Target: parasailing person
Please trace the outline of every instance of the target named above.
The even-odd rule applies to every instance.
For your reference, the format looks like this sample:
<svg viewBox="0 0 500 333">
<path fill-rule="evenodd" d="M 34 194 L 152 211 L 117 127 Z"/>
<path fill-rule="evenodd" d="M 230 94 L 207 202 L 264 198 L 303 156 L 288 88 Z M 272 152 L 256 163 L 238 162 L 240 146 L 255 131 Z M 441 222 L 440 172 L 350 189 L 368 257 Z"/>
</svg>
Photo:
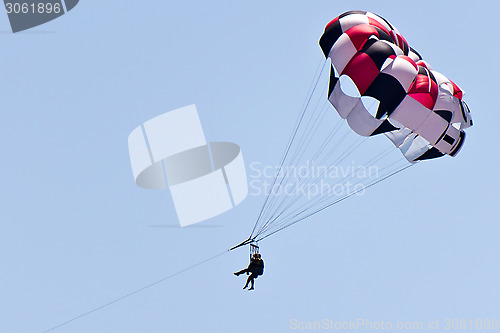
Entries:
<svg viewBox="0 0 500 333">
<path fill-rule="evenodd" d="M 254 290 L 254 279 L 258 278 L 258 276 L 262 275 L 264 271 L 264 262 L 259 253 L 254 253 L 250 260 L 248 267 L 244 269 L 234 273 L 234 275 L 238 276 L 245 273 L 248 274 L 246 275 L 250 274 L 243 289 L 247 288 L 250 282 L 250 286 L 249 290 Z"/>
</svg>

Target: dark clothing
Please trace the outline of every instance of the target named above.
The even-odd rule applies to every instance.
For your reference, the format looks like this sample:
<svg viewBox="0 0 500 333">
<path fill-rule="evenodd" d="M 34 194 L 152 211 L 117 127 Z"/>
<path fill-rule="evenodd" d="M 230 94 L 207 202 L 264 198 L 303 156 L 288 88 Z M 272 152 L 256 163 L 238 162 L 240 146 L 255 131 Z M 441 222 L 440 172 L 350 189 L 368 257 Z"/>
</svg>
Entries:
<svg viewBox="0 0 500 333">
<path fill-rule="evenodd" d="M 264 271 L 264 263 L 262 259 L 260 258 L 255 258 L 253 259 L 252 259 L 247 269 L 251 272 L 256 274 L 257 275 L 262 275 Z"/>
<path fill-rule="evenodd" d="M 248 286 L 249 282 L 251 285 L 250 290 L 253 290 L 254 284 L 254 279 L 263 274 L 264 270 L 264 263 L 262 259 L 260 258 L 252 258 L 250 263 L 248 267 L 247 268 L 242 270 L 235 273 L 234 274 L 238 276 L 239 275 L 245 273 L 250 275 L 247 280 L 244 289 Z"/>
</svg>

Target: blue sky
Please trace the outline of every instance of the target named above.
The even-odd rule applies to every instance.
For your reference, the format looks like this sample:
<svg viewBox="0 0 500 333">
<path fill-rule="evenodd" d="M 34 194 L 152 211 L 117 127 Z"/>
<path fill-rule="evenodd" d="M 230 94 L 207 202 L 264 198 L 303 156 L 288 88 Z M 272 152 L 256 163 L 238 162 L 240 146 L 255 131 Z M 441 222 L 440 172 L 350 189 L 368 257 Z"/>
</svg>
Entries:
<svg viewBox="0 0 500 333">
<path fill-rule="evenodd" d="M 207 222 L 204 228 L 172 228 L 177 222 L 169 192 L 141 190 L 134 183 L 128 158 L 127 135 L 139 124 L 169 110 L 196 103 L 207 140 L 236 142 L 241 146 L 247 167 L 253 162 L 274 166 L 279 160 L 322 53 L 317 43 L 326 23 L 347 9 L 372 10 L 391 21 L 426 61 L 463 87 L 475 123 L 459 156 L 426 162 L 370 189 L 366 195 L 353 198 L 265 240 L 261 245 L 267 273 L 256 281 L 256 292 L 241 291 L 244 280 L 231 274 L 247 264 L 248 250 L 234 251 L 147 290 L 62 327 L 54 332 L 221 332 L 292 332 L 291 321 L 352 320 L 418 322 L 439 321 L 439 331 L 445 331 L 445 319 L 500 319 L 498 185 L 495 108 L 498 70 L 496 63 L 497 4 L 479 5 L 475 2 L 447 2 L 341 1 L 265 2 L 200 1 L 131 3 L 82 1 L 70 13 L 44 25 L 22 33 L 11 34 L 6 14 L 0 21 L 3 66 L 2 125 L 0 137 L 2 185 L 0 249 L 3 269 L 0 275 L 0 332 L 41 332 L 233 246 L 248 236 L 263 202 L 263 196 L 249 196 L 240 206 Z"/>
</svg>

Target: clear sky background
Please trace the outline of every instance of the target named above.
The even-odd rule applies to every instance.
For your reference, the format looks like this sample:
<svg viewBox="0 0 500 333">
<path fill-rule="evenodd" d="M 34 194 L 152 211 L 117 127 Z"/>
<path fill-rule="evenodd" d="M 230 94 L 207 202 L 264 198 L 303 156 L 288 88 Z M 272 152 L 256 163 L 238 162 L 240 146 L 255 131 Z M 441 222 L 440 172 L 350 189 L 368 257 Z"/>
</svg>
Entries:
<svg viewBox="0 0 500 333">
<path fill-rule="evenodd" d="M 0 16 L 2 99 L 0 233 L 0 332 L 41 332 L 229 248 L 248 237 L 265 197 L 249 196 L 240 206 L 195 228 L 175 228 L 177 217 L 168 191 L 143 190 L 134 184 L 128 156 L 127 137 L 136 126 L 166 111 L 196 103 L 208 141 L 231 141 L 240 144 L 249 173 L 251 162 L 277 165 L 322 53 L 317 43 L 326 23 L 346 10 L 370 10 L 390 20 L 432 66 L 462 86 L 475 123 L 459 156 L 425 162 L 370 189 L 366 195 L 350 199 L 260 243 L 266 264 L 266 274 L 257 280 L 255 292 L 241 291 L 244 280 L 231 274 L 249 263 L 247 248 L 235 251 L 62 327 L 53 332 L 286 332 L 293 331 L 290 321 L 351 320 L 424 322 L 439 320 L 439 331 L 444 331 L 445 319 L 500 319 L 500 241 L 497 108 L 498 82 L 498 3 L 494 1 L 246 1 L 82 1 L 71 12 L 47 24 L 25 32 L 12 35 L 6 13 Z"/>
</svg>

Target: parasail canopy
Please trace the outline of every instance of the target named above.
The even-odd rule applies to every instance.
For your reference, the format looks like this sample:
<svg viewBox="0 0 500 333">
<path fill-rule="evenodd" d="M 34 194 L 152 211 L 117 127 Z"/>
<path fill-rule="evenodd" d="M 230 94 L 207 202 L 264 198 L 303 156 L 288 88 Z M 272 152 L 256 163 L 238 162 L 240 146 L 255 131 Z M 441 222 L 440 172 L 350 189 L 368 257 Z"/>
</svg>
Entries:
<svg viewBox="0 0 500 333">
<path fill-rule="evenodd" d="M 462 99 L 463 91 L 459 86 L 442 74 L 433 70 L 409 44 L 394 26 L 385 19 L 372 13 L 363 11 L 349 11 L 335 18 L 327 25 L 319 43 L 324 54 L 332 62 L 328 99 L 342 118 L 346 119 L 353 131 L 363 136 L 371 136 L 383 133 L 396 145 L 410 162 L 439 157 L 445 155 L 455 156 L 460 150 L 465 140 L 465 129 L 473 125 L 468 107 Z M 377 105 L 376 111 L 368 111 L 365 100 L 374 99 Z M 351 81 L 356 88 L 354 94 L 346 93 L 343 88 Z"/>
</svg>

